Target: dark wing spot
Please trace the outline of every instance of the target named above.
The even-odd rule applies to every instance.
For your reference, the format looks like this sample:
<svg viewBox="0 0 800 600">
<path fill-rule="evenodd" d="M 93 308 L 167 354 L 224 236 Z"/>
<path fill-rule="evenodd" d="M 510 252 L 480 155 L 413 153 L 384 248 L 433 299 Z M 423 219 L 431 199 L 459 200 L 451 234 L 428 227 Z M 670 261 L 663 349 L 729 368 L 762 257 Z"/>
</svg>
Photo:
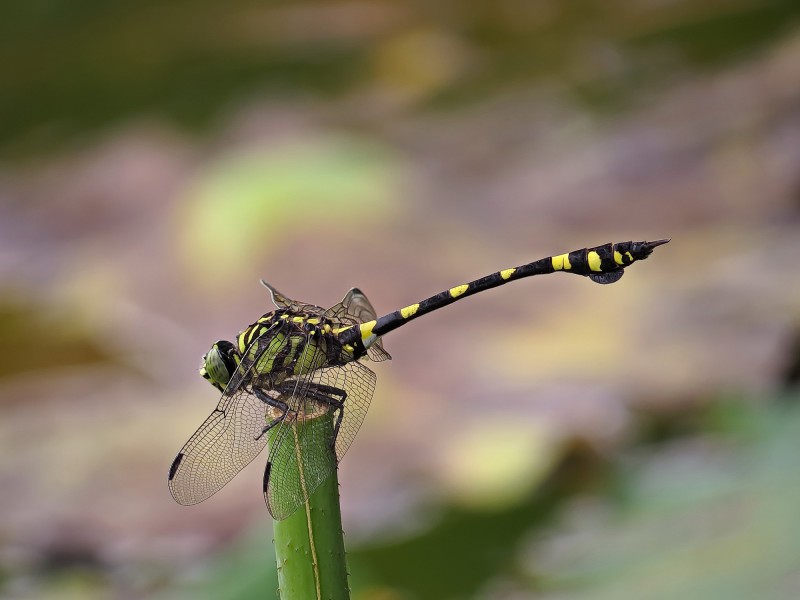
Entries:
<svg viewBox="0 0 800 600">
<path fill-rule="evenodd" d="M 174 460 L 169 470 L 168 480 L 172 481 L 174 477 L 184 456 L 184 453 L 179 453 Z"/>
<path fill-rule="evenodd" d="M 265 469 L 263 481 L 263 492 L 266 496 L 272 464 L 270 461 L 268 461 Z"/>
</svg>

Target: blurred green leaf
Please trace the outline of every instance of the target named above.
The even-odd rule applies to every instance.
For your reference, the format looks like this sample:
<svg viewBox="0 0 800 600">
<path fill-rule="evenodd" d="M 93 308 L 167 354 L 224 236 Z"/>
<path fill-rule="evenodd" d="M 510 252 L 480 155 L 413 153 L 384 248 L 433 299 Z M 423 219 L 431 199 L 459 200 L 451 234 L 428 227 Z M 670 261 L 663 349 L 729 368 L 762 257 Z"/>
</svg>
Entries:
<svg viewBox="0 0 800 600">
<path fill-rule="evenodd" d="M 484 99 L 504 86 L 559 81 L 590 106 L 605 106 L 646 91 L 646 82 L 658 83 L 680 71 L 738 58 L 774 41 L 798 23 L 800 4 L 793 0 L 692 3 L 688 0 L 644 5 L 637 3 L 608 5 L 580 0 L 552 4 L 513 2 L 461 2 L 434 16 L 410 3 L 399 9 L 386 3 L 373 3 L 363 21 L 358 18 L 363 11 L 351 2 L 267 4 L 253 0 L 234 0 L 223 5 L 209 0 L 83 1 L 66 3 L 49 0 L 13 0 L 5 2 L 0 32 L 0 152 L 19 147 L 46 152 L 70 137 L 108 126 L 142 114 L 153 114 L 190 127 L 209 127 L 235 100 L 263 94 L 290 99 L 307 97 L 336 98 L 380 84 L 387 70 L 369 67 L 379 42 L 419 27 L 429 30 L 467 57 L 477 57 L 478 68 L 455 68 L 452 76 L 441 77 L 441 49 L 436 51 L 441 83 L 418 100 L 452 104 Z M 677 62 L 665 70 L 656 58 L 665 52 Z M 389 79 L 396 79 L 408 63 L 392 64 Z M 456 10 L 458 18 L 441 18 Z M 444 61 L 444 72 L 456 65 Z"/>
<path fill-rule="evenodd" d="M 277 597 L 278 581 L 273 547 L 267 517 L 254 530 L 233 544 L 224 552 L 216 557 L 212 564 L 197 565 L 197 577 L 190 582 L 182 583 L 158 596 L 158 600 L 219 600 L 252 600 Z"/>
<path fill-rule="evenodd" d="M 276 248 L 293 238 L 297 244 L 320 235 L 334 241 L 342 230 L 362 226 L 385 209 L 392 189 L 392 169 L 387 150 L 354 138 L 327 137 L 225 157 L 201 176 L 187 196 L 181 208 L 181 238 L 183 254 L 188 267 L 199 279 L 216 286 L 257 270 L 256 265 Z"/>
<path fill-rule="evenodd" d="M 701 598 L 706 599 L 795 598 L 800 590 L 800 519 L 796 516 L 800 500 L 800 478 L 795 477 L 796 458 L 800 453 L 800 410 L 796 402 L 790 407 L 747 407 L 719 404 L 714 412 L 732 412 L 728 435 L 709 435 L 673 441 L 627 467 L 627 492 L 623 505 L 613 506 L 598 499 L 578 504 L 566 512 L 563 524 L 532 552 L 528 561 L 544 586 L 560 598 Z M 740 416 L 744 411 L 757 423 L 742 429 Z"/>
</svg>

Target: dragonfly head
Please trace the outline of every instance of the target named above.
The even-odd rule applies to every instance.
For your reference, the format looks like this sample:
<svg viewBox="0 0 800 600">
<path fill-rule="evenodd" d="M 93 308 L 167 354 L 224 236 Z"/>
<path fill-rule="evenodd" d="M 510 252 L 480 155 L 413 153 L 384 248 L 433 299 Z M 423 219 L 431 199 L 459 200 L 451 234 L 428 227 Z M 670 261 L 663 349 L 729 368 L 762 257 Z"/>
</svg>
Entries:
<svg viewBox="0 0 800 600">
<path fill-rule="evenodd" d="M 224 391 L 234 372 L 237 366 L 236 353 L 234 344 L 228 341 L 221 340 L 214 343 L 208 353 L 203 356 L 201 365 L 199 371 L 200 375 L 221 391 Z"/>
</svg>

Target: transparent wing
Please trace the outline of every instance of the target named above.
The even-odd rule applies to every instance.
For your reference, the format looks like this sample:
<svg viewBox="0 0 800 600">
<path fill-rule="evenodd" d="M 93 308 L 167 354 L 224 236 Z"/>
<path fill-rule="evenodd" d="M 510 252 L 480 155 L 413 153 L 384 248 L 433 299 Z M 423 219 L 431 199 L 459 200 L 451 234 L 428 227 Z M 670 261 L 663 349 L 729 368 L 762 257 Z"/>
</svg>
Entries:
<svg viewBox="0 0 800 600">
<path fill-rule="evenodd" d="M 281 293 L 273 286 L 261 278 L 260 283 L 269 290 L 274 305 L 278 308 L 288 308 L 290 311 L 299 313 L 306 312 L 317 314 L 323 314 L 325 309 L 316 305 L 306 303 L 290 299 Z"/>
<path fill-rule="evenodd" d="M 341 302 L 326 310 L 318 306 L 290 299 L 281 293 L 273 286 L 262 279 L 261 284 L 269 290 L 273 302 L 277 308 L 287 308 L 293 312 L 309 312 L 326 316 L 339 325 L 357 325 L 377 318 L 376 312 L 366 295 L 359 288 L 351 288 L 346 294 Z M 368 357 L 375 362 L 379 362 L 392 359 L 390 355 L 383 347 L 382 340 L 378 339 L 368 350 Z"/>
<path fill-rule="evenodd" d="M 341 302 L 326 311 L 325 315 L 335 321 L 347 325 L 351 325 L 368 322 L 377 318 L 376 312 L 366 295 L 359 288 L 351 288 L 346 294 Z M 390 354 L 383 349 L 382 340 L 378 339 L 368 350 L 368 355 L 371 360 L 378 362 L 391 359 Z"/>
<path fill-rule="evenodd" d="M 173 461 L 169 473 L 169 488 L 173 497 L 179 504 L 188 505 L 199 503 L 214 494 L 257 456 L 267 443 L 266 436 L 261 434 L 269 416 L 269 407 L 255 396 L 247 382 L 254 365 L 261 361 L 267 361 L 283 347 L 272 332 L 254 341 L 235 373 L 222 396 L 216 408 L 187 442 Z"/>
<path fill-rule="evenodd" d="M 290 408 L 285 419 L 270 436 L 270 452 L 264 478 L 264 491 L 268 509 L 276 520 L 284 519 L 293 513 L 333 471 L 350 446 L 364 420 L 374 391 L 376 375 L 361 362 L 351 362 L 340 366 L 322 368 L 297 381 L 295 390 L 288 403 Z M 338 436 L 334 437 L 338 422 Z"/>
<path fill-rule="evenodd" d="M 366 322 L 375 319 L 377 316 L 375 310 L 366 296 L 359 288 L 351 288 L 340 302 L 326 311 L 326 316 L 339 319 L 348 318 L 360 323 Z"/>
</svg>

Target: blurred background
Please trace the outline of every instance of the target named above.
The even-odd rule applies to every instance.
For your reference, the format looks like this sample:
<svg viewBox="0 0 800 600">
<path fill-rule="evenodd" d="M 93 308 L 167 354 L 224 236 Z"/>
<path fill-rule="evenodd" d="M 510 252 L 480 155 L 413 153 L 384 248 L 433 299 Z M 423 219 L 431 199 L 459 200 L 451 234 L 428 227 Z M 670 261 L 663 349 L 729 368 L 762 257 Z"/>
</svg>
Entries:
<svg viewBox="0 0 800 600">
<path fill-rule="evenodd" d="M 455 2 L 188 0 L 99 1 L 11 0 L 4 3 L 0 33 L 0 596 L 13 599 L 270 598 L 277 595 L 270 520 L 261 495 L 262 456 L 210 500 L 190 508 L 176 506 L 167 491 L 166 471 L 179 448 L 214 407 L 219 394 L 196 374 L 201 356 L 216 339 L 228 339 L 271 308 L 261 276 L 293 298 L 329 307 L 359 285 L 383 314 L 475 277 L 545 256 L 609 242 L 673 238 L 611 287 L 560 275 L 525 280 L 466 300 L 386 336 L 393 362 L 373 366 L 379 381 L 369 416 L 339 471 L 353 599 L 800 598 L 800 86 L 800 4 L 792 0 L 470 1 Z"/>
</svg>

